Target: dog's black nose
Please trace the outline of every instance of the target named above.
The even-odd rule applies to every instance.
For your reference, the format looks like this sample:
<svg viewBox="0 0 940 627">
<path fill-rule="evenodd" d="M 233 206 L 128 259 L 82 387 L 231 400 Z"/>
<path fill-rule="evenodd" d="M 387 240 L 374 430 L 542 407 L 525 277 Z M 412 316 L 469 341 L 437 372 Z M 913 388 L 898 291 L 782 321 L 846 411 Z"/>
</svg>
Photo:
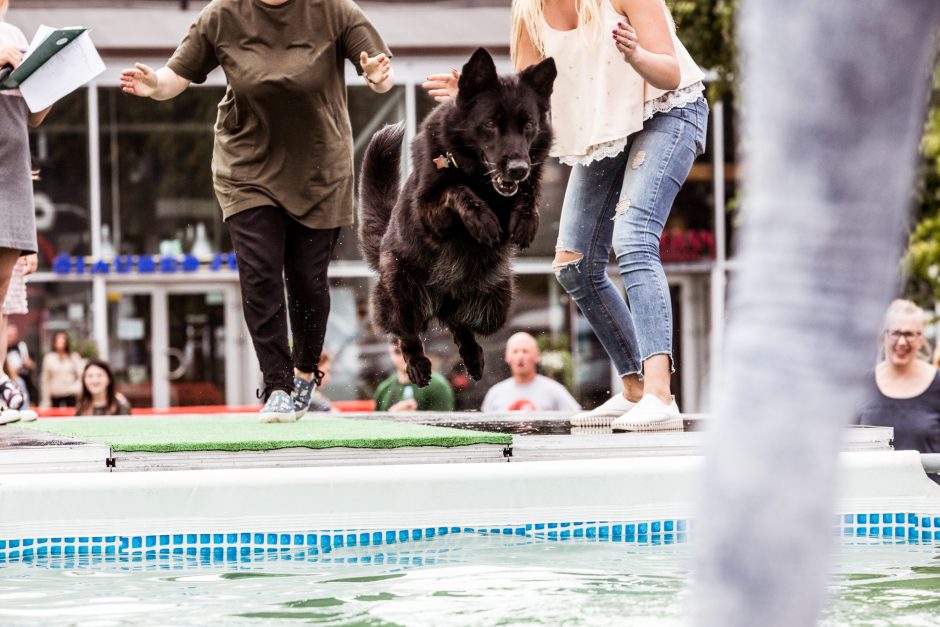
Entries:
<svg viewBox="0 0 940 627">
<path fill-rule="evenodd" d="M 508 161 L 506 171 L 508 177 L 514 181 L 522 181 L 529 175 L 529 165 L 527 161 L 520 159 Z"/>
</svg>

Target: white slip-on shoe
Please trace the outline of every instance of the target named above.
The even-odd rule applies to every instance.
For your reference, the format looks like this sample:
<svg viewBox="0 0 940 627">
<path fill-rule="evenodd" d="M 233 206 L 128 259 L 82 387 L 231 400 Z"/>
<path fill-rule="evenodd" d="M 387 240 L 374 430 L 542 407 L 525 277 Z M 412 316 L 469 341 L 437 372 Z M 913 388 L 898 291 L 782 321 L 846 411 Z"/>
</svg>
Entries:
<svg viewBox="0 0 940 627">
<path fill-rule="evenodd" d="M 614 419 L 631 410 L 637 403 L 627 400 L 622 393 L 617 393 L 602 404 L 592 410 L 575 414 L 570 417 L 570 423 L 572 427 L 608 427 Z"/>
<path fill-rule="evenodd" d="M 3 409 L 0 413 L 0 425 L 11 424 L 20 421 L 20 411 L 11 409 Z"/>
<path fill-rule="evenodd" d="M 36 421 L 38 417 L 38 413 L 31 409 L 19 409 L 20 418 L 20 422 L 31 422 Z"/>
<path fill-rule="evenodd" d="M 649 431 L 682 430 L 683 426 L 682 418 L 675 400 L 668 404 L 664 404 L 657 396 L 646 393 L 633 409 L 613 421 L 611 425 L 613 431 Z"/>
</svg>

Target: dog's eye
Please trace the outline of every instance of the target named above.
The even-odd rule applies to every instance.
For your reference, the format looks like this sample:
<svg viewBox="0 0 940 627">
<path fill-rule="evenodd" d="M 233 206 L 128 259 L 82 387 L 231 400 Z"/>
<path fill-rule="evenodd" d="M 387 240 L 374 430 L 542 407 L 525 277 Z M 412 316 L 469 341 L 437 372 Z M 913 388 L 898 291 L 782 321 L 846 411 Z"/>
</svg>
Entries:
<svg viewBox="0 0 940 627">
<path fill-rule="evenodd" d="M 492 130 L 496 128 L 496 122 L 493 120 L 486 120 L 483 125 L 487 130 Z"/>
<path fill-rule="evenodd" d="M 525 124 L 524 130 L 527 132 L 530 132 L 534 130 L 536 125 L 532 122 L 530 121 Z"/>
</svg>

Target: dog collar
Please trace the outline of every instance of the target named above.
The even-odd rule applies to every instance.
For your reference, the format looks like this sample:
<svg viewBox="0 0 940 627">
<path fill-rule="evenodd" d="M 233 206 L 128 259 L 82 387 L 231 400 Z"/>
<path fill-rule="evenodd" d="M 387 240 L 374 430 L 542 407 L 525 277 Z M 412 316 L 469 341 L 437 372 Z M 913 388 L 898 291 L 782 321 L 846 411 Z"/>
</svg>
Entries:
<svg viewBox="0 0 940 627">
<path fill-rule="evenodd" d="M 459 167 L 452 153 L 448 151 L 448 152 L 439 155 L 432 160 L 438 170 L 448 168 L 452 166 L 456 169 Z"/>
</svg>

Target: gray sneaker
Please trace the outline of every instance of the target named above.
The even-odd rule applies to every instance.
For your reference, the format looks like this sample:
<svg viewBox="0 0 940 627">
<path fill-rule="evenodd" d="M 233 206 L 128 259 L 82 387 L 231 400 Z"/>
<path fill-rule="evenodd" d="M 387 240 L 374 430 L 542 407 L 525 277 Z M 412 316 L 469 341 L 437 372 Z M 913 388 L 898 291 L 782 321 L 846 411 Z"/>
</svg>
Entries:
<svg viewBox="0 0 940 627">
<path fill-rule="evenodd" d="M 284 390 L 274 390 L 268 397 L 264 407 L 260 410 L 259 417 L 260 422 L 265 423 L 272 423 L 293 422 L 297 420 L 293 407 L 291 397 Z"/>
<path fill-rule="evenodd" d="M 302 418 L 309 409 L 312 396 L 316 386 L 315 380 L 308 381 L 299 376 L 294 376 L 294 389 L 292 397 L 293 403 L 293 408 L 297 419 Z"/>
</svg>

